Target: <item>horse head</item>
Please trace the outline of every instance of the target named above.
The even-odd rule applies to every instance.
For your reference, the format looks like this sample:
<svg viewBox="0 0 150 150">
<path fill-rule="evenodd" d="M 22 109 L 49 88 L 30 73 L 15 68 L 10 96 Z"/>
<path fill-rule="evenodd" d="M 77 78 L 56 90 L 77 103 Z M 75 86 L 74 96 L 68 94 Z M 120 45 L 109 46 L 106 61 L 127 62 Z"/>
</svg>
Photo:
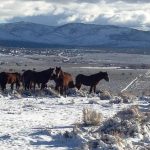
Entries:
<svg viewBox="0 0 150 150">
<path fill-rule="evenodd" d="M 50 76 L 50 78 L 53 78 L 54 72 L 54 68 L 50 68 L 49 67 L 48 72 Z"/>
<path fill-rule="evenodd" d="M 103 77 L 103 79 L 105 79 L 108 83 L 109 81 L 108 73 L 106 72 L 99 72 L 102 73 Z"/>
<path fill-rule="evenodd" d="M 55 70 L 56 77 L 59 78 L 62 72 L 62 71 L 61 67 L 56 67 Z"/>
</svg>

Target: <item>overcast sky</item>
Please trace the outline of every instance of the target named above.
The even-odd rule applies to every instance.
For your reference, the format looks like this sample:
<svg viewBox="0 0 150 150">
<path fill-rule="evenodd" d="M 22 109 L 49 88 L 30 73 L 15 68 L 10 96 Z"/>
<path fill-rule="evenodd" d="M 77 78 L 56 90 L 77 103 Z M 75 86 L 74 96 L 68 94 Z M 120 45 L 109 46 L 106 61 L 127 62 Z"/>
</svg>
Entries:
<svg viewBox="0 0 150 150">
<path fill-rule="evenodd" d="M 50 25 L 59 25 L 72 22 L 92 23 L 101 24 L 108 24 L 122 26 L 131 27 L 144 30 L 150 30 L 150 0 L 0 0 L 0 23 L 12 22 L 21 21 L 25 21 L 38 23 Z"/>
</svg>

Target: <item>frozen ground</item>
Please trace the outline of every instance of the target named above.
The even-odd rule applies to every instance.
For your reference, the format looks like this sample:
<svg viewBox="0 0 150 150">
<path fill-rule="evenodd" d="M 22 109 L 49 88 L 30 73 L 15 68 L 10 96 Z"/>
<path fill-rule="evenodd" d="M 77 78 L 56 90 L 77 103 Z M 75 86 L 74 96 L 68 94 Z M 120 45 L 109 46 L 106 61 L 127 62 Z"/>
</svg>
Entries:
<svg viewBox="0 0 150 150">
<path fill-rule="evenodd" d="M 87 94 L 83 96 L 84 94 L 79 92 L 76 96 L 68 96 L 67 98 L 54 96 L 49 93 L 45 92 L 35 91 L 38 93 L 34 93 L 30 96 L 25 95 L 21 95 L 17 93 L 11 94 L 10 92 L 6 94 L 0 94 L 0 112 L 1 116 L 0 123 L 0 150 L 21 150 L 19 149 L 27 150 L 47 150 L 45 149 L 58 150 L 76 149 L 80 148 L 83 149 L 83 145 L 90 141 L 96 139 L 90 135 L 92 133 L 85 133 L 89 130 L 86 129 L 79 131 L 78 135 L 75 134 L 73 137 L 66 137 L 65 133 L 70 132 L 72 133 L 74 128 L 76 124 L 82 124 L 83 112 L 82 114 L 83 109 L 90 109 L 100 113 L 103 115 L 101 126 L 105 120 L 112 118 L 116 113 L 122 110 L 129 108 L 133 106 L 139 107 L 140 112 L 149 113 L 150 107 L 150 97 L 146 96 L 138 97 L 134 96 L 134 98 L 129 96 L 126 103 L 122 102 L 117 102 L 123 99 L 117 95 L 112 95 L 108 101 L 107 97 L 106 100 L 101 100 L 99 94 Z M 149 140 L 150 136 L 149 129 L 150 122 L 148 122 L 148 126 L 147 133 L 146 137 L 141 135 L 142 133 L 137 134 L 134 138 L 125 138 L 126 144 L 124 150 L 128 149 L 129 147 L 133 150 L 139 148 L 139 147 L 147 149 L 149 148 Z M 103 148 L 108 149 L 110 145 L 99 143 L 101 147 L 99 150 Z M 95 130 L 100 126 L 98 126 L 92 128 Z M 89 149 L 84 146 L 85 150 Z M 119 145 L 117 150 L 120 150 Z M 129 88 L 128 85 L 125 89 Z M 133 83 L 129 84 L 129 87 Z M 94 146 L 92 149 L 94 150 Z M 132 100 L 129 99 L 132 98 Z"/>
<path fill-rule="evenodd" d="M 63 132 L 72 130 L 74 125 L 82 121 L 82 112 L 83 108 L 90 108 L 102 113 L 104 117 L 104 120 L 111 117 L 119 111 L 132 105 L 139 105 L 141 109 L 146 109 L 150 106 L 147 101 L 136 100 L 130 104 L 110 104 L 108 100 L 102 100 L 97 96 L 91 98 L 89 97 L 71 97 L 63 98 L 45 97 L 41 98 L 37 97 L 18 98 L 11 96 L 7 96 L 3 97 L 1 94 L 0 103 L 0 111 L 1 115 L 0 124 L 0 149 L 3 150 L 9 149 L 10 150 L 22 149 L 26 150 L 28 149 L 32 150 L 37 149 L 41 150 L 52 149 L 56 150 L 67 149 L 73 149 L 76 147 L 80 147 L 79 142 L 75 141 L 71 139 L 67 139 L 63 136 Z M 90 102 L 93 101 L 93 104 Z"/>
<path fill-rule="evenodd" d="M 92 56 L 88 54 L 84 55 L 66 55 L 61 52 L 57 54 L 48 56 L 42 55 L 14 55 L 16 56 L 9 55 L 0 55 L 0 61 L 1 63 L 0 70 L 15 71 L 22 71 L 22 69 L 31 69 L 36 68 L 36 70 L 41 70 L 49 67 L 61 65 L 65 71 L 70 72 L 75 77 L 78 73 L 89 74 L 104 70 L 108 72 L 110 80 L 110 82 L 101 81 L 99 84 L 97 89 L 106 90 L 110 92 L 111 96 L 109 100 L 107 99 L 101 100 L 99 94 L 93 95 L 83 94 L 87 89 L 86 87 L 82 87 L 82 94 L 80 93 L 76 95 L 71 95 L 66 98 L 52 95 L 48 92 L 42 92 L 32 93 L 32 97 L 22 94 L 14 93 L 16 94 L 2 94 L 0 91 L 0 112 L 1 116 L 0 123 L 0 150 L 37 150 L 45 150 L 49 149 L 54 150 L 66 150 L 83 149 L 83 144 L 85 149 L 87 150 L 86 145 L 88 142 L 99 139 L 99 136 L 94 136 L 92 132 L 95 131 L 105 124 L 103 123 L 111 118 L 120 111 L 133 106 L 138 106 L 141 113 L 150 113 L 150 74 L 148 69 L 121 69 L 110 67 L 102 68 L 101 63 L 116 63 L 120 62 L 126 66 L 131 59 L 130 55 L 125 55 L 120 58 L 120 54 L 93 54 Z M 143 127 L 144 136 L 138 123 L 138 133 L 133 137 L 122 137 L 121 140 L 127 144 L 116 145 L 121 150 L 149 149 L 150 140 L 150 123 L 148 120 L 148 127 Z M 79 127 L 78 132 L 72 136 L 66 136 L 66 133 L 72 133 L 77 124 L 82 125 L 83 111 L 84 107 L 99 112 L 103 115 L 102 123 L 95 127 Z M 142 61 L 149 64 L 149 56 L 134 55 L 131 63 L 140 63 Z M 115 142 L 108 144 L 99 141 L 100 150 L 110 149 L 110 145 L 116 146 Z M 121 89 L 131 93 L 127 98 L 126 103 L 123 102 L 123 97 L 118 96 Z M 90 150 L 95 150 L 93 146 Z"/>
</svg>

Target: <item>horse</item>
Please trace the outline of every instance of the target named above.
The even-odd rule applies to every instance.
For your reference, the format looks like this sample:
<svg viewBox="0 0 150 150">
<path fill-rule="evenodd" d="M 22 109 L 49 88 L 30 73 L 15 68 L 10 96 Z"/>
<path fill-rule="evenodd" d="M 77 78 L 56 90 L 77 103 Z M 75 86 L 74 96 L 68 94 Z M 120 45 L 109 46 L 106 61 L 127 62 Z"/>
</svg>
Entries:
<svg viewBox="0 0 150 150">
<path fill-rule="evenodd" d="M 32 70 L 28 70 L 23 73 L 22 78 L 23 83 L 25 90 L 29 89 L 28 90 L 32 88 L 32 83 L 34 86 L 34 91 L 37 83 L 40 88 L 40 84 L 41 86 L 41 90 L 45 88 L 48 81 L 52 78 L 53 74 L 54 68 L 49 68 L 49 69 L 38 72 Z"/>
<path fill-rule="evenodd" d="M 106 72 L 98 72 L 98 73 L 90 75 L 91 76 L 87 76 L 82 74 L 77 75 L 75 81 L 76 79 L 76 83 L 75 85 L 78 90 L 80 90 L 82 84 L 88 86 L 90 86 L 89 94 L 90 93 L 92 92 L 93 89 L 95 94 L 96 90 L 96 86 L 99 82 L 100 80 L 105 79 L 108 83 L 109 81 L 108 73 Z"/>
<path fill-rule="evenodd" d="M 5 72 L 1 72 L 0 75 L 0 85 L 3 92 L 6 88 L 7 80 L 7 74 Z"/>
<path fill-rule="evenodd" d="M 3 92 L 6 88 L 6 84 L 10 84 L 11 86 L 11 90 L 15 89 L 14 88 L 14 84 L 16 84 L 16 89 L 18 90 L 20 86 L 21 78 L 21 74 L 16 72 L 14 73 L 1 72 L 0 75 L 0 85 L 2 89 Z"/>
<path fill-rule="evenodd" d="M 68 88 L 74 88 L 75 86 L 74 84 L 72 75 L 66 72 L 62 71 L 61 67 L 56 67 L 55 69 L 55 73 L 54 78 L 55 76 L 54 80 L 56 84 L 55 89 L 55 90 L 60 91 L 58 92 L 62 95 L 65 94 L 65 97 L 67 95 L 66 92 Z"/>
</svg>

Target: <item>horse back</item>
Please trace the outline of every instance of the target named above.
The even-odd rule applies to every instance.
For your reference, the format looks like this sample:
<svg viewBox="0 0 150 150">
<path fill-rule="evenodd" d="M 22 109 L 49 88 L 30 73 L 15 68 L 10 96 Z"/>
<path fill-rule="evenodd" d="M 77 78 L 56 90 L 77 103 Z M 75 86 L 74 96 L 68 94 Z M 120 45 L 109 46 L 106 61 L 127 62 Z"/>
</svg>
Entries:
<svg viewBox="0 0 150 150">
<path fill-rule="evenodd" d="M 31 70 L 28 70 L 26 71 L 22 74 L 21 79 L 22 83 L 25 83 L 33 81 L 35 76 L 35 71 Z"/>
<path fill-rule="evenodd" d="M 66 72 L 62 72 L 64 73 L 60 76 L 58 81 L 61 81 L 59 83 L 64 85 L 62 86 L 68 86 L 69 88 L 73 88 L 75 85 L 74 84 L 72 75 Z"/>
<path fill-rule="evenodd" d="M 88 76 L 81 74 L 80 74 L 76 76 L 76 85 L 81 84 L 83 84 L 89 86 L 93 83 L 93 77 L 92 76 Z"/>
<path fill-rule="evenodd" d="M 19 82 L 21 81 L 21 74 L 20 74 L 16 72 L 14 73 L 6 73 L 7 75 L 7 83 L 9 84 Z"/>
<path fill-rule="evenodd" d="M 73 78 L 71 74 L 64 72 L 63 77 L 64 80 L 69 81 L 73 81 Z"/>
<path fill-rule="evenodd" d="M 76 77 L 76 82 L 80 82 L 81 81 L 85 78 L 86 78 L 88 77 L 82 74 L 78 74 Z"/>
</svg>

